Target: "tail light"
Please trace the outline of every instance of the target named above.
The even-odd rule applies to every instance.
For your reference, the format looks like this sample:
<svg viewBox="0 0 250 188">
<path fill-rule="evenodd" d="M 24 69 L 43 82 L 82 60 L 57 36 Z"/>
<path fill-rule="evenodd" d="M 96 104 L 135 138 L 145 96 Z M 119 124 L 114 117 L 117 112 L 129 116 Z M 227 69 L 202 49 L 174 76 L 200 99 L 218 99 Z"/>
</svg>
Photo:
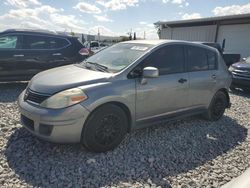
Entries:
<svg viewBox="0 0 250 188">
<path fill-rule="evenodd" d="M 88 49 L 86 48 L 82 48 L 79 50 L 79 54 L 83 56 L 89 56 L 90 53 Z"/>
</svg>

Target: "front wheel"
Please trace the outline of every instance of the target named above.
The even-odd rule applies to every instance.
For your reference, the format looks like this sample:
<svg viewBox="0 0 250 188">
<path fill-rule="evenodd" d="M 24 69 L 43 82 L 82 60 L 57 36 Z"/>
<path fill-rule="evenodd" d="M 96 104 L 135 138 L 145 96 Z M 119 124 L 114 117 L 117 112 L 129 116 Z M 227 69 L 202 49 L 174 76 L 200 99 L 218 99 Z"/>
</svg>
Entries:
<svg viewBox="0 0 250 188">
<path fill-rule="evenodd" d="M 128 123 L 128 119 L 125 112 L 117 105 L 107 104 L 102 106 L 97 109 L 91 114 L 83 128 L 82 137 L 82 142 L 87 149 L 91 151 L 98 152 L 105 152 L 113 149 L 119 145 L 124 138 L 127 131 Z"/>
<path fill-rule="evenodd" d="M 227 98 L 225 94 L 223 92 L 219 91 L 214 95 L 214 96 L 206 113 L 205 116 L 206 119 L 211 121 L 215 121 L 220 119 L 223 115 L 225 111 L 227 104 Z"/>
</svg>

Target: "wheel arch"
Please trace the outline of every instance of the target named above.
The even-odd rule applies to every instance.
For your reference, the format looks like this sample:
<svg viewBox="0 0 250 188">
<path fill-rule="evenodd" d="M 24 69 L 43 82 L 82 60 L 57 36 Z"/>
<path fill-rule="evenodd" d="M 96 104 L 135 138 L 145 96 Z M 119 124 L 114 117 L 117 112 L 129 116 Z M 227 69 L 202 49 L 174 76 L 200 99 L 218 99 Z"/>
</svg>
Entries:
<svg viewBox="0 0 250 188">
<path fill-rule="evenodd" d="M 106 105 L 111 104 L 115 105 L 121 108 L 125 113 L 128 119 L 128 125 L 127 132 L 130 132 L 132 129 L 132 116 L 131 112 L 128 107 L 128 106 L 121 102 L 115 101 L 108 101 L 110 102 L 106 102 L 101 104 L 97 106 L 90 112 L 89 116 L 95 111 L 99 108 Z"/>
</svg>

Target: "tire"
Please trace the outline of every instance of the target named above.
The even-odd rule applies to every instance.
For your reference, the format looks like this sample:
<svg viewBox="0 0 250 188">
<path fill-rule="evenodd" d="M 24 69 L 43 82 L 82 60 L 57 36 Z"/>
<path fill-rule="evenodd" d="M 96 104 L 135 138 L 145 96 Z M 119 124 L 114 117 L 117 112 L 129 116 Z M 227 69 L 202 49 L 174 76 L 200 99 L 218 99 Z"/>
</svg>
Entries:
<svg viewBox="0 0 250 188">
<path fill-rule="evenodd" d="M 98 108 L 90 115 L 85 124 L 83 129 L 82 136 L 82 143 L 88 150 L 96 152 L 105 152 L 113 149 L 119 145 L 124 138 L 127 132 L 128 124 L 128 119 L 126 114 L 119 106 L 111 104 L 107 104 Z"/>
<path fill-rule="evenodd" d="M 227 98 L 225 94 L 223 92 L 219 91 L 214 95 L 214 96 L 211 102 L 207 111 L 204 115 L 206 119 L 212 121 L 216 121 L 220 119 L 223 115 L 225 111 L 227 104 Z"/>
</svg>

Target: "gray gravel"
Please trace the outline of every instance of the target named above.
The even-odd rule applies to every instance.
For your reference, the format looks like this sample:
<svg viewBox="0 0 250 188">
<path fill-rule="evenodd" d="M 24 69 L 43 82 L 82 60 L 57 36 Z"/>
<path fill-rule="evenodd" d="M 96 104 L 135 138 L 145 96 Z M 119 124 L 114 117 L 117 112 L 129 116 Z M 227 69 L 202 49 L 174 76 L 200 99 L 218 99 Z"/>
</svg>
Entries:
<svg viewBox="0 0 250 188">
<path fill-rule="evenodd" d="M 26 84 L 0 84 L 0 187 L 182 187 L 219 187 L 239 175 L 250 166 L 250 93 L 246 93 L 240 92 L 231 94 L 232 108 L 226 112 L 225 116 L 217 122 L 208 122 L 196 117 L 189 118 L 177 121 L 161 123 L 161 125 L 131 133 L 118 148 L 113 151 L 101 154 L 97 154 L 86 151 L 81 145 L 59 145 L 41 141 L 33 136 L 20 126 L 19 116 L 16 99 L 19 94 L 26 86 Z"/>
</svg>

